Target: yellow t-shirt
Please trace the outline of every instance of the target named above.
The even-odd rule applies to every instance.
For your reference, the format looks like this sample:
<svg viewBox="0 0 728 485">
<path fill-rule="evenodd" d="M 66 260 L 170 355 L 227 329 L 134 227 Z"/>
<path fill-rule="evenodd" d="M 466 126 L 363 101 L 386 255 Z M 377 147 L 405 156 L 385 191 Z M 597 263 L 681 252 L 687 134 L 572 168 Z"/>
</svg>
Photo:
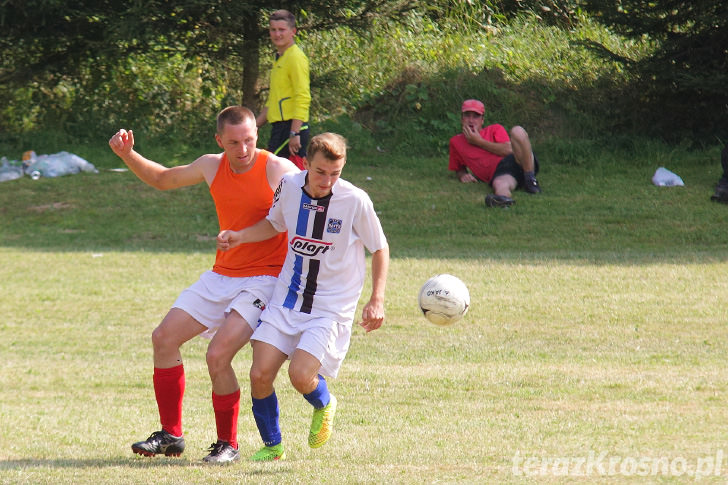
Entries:
<svg viewBox="0 0 728 485">
<path fill-rule="evenodd" d="M 270 123 L 295 119 L 305 122 L 309 121 L 310 91 L 309 66 L 308 59 L 301 49 L 294 43 L 274 62 L 271 72 L 269 97 L 266 106 L 268 107 L 267 118 Z"/>
</svg>

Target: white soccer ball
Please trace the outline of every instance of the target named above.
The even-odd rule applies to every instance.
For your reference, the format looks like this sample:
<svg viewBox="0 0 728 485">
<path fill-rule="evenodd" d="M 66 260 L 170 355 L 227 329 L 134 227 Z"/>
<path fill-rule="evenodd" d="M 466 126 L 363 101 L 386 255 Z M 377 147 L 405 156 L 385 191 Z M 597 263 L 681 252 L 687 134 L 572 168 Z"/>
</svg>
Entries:
<svg viewBox="0 0 728 485">
<path fill-rule="evenodd" d="M 419 291 L 418 301 L 424 316 L 431 322 L 440 326 L 450 325 L 458 321 L 467 313 L 470 303 L 470 296 L 467 286 L 458 278 L 449 274 L 439 274 L 426 281 Z"/>
</svg>

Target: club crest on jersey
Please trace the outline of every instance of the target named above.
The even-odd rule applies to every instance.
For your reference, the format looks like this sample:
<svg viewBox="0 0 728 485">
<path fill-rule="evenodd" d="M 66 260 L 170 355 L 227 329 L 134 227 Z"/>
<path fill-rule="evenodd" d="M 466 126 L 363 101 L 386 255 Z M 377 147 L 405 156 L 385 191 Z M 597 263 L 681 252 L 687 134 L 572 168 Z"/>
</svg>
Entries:
<svg viewBox="0 0 728 485">
<path fill-rule="evenodd" d="M 342 226 L 342 220 L 340 219 L 336 219 L 330 218 L 328 221 L 327 228 L 327 232 L 330 233 L 340 233 Z"/>
<path fill-rule="evenodd" d="M 308 257 L 314 257 L 318 255 L 323 254 L 330 249 L 333 243 L 313 239 L 309 239 L 297 236 L 290 241 L 290 248 L 296 253 Z"/>
<path fill-rule="evenodd" d="M 302 205 L 303 209 L 311 211 L 319 212 L 323 212 L 325 211 L 325 207 L 324 206 L 320 206 L 308 203 L 305 203 Z"/>
</svg>

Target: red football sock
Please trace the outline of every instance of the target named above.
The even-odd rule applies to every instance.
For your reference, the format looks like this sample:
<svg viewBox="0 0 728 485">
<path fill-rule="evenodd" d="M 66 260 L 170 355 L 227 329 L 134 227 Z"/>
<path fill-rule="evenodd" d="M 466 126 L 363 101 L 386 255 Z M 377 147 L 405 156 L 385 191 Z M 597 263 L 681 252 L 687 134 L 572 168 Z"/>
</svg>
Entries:
<svg viewBox="0 0 728 485">
<path fill-rule="evenodd" d="M 233 448 L 238 449 L 237 436 L 237 428 L 240 399 L 240 389 L 230 394 L 224 395 L 218 395 L 212 392 L 212 399 L 216 422 L 218 440 L 227 441 Z"/>
<path fill-rule="evenodd" d="M 185 378 L 183 365 L 181 364 L 171 368 L 161 369 L 155 367 L 153 377 L 154 387 L 160 418 L 162 429 L 175 436 L 182 436 L 182 404 L 185 386 Z"/>
</svg>

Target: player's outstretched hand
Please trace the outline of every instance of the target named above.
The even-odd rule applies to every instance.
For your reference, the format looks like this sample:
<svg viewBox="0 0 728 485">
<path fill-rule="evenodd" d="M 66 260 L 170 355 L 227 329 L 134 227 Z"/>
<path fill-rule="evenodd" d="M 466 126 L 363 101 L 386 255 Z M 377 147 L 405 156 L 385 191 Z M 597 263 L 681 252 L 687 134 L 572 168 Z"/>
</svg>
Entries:
<svg viewBox="0 0 728 485">
<path fill-rule="evenodd" d="M 123 157 L 129 154 L 133 148 L 134 144 L 134 140 L 133 131 L 131 130 L 120 129 L 117 133 L 112 136 L 109 141 L 109 145 L 114 153 L 120 157 Z"/>
<path fill-rule="evenodd" d="M 380 328 L 384 320 L 384 306 L 379 302 L 373 302 L 371 299 L 364 307 L 362 311 L 362 320 L 359 324 L 367 333 L 373 330 Z"/>
<path fill-rule="evenodd" d="M 237 246 L 241 243 L 240 239 L 240 234 L 236 231 L 226 230 L 222 230 L 218 235 L 216 239 L 217 243 L 217 249 L 222 251 L 226 251 L 233 248 Z"/>
</svg>

